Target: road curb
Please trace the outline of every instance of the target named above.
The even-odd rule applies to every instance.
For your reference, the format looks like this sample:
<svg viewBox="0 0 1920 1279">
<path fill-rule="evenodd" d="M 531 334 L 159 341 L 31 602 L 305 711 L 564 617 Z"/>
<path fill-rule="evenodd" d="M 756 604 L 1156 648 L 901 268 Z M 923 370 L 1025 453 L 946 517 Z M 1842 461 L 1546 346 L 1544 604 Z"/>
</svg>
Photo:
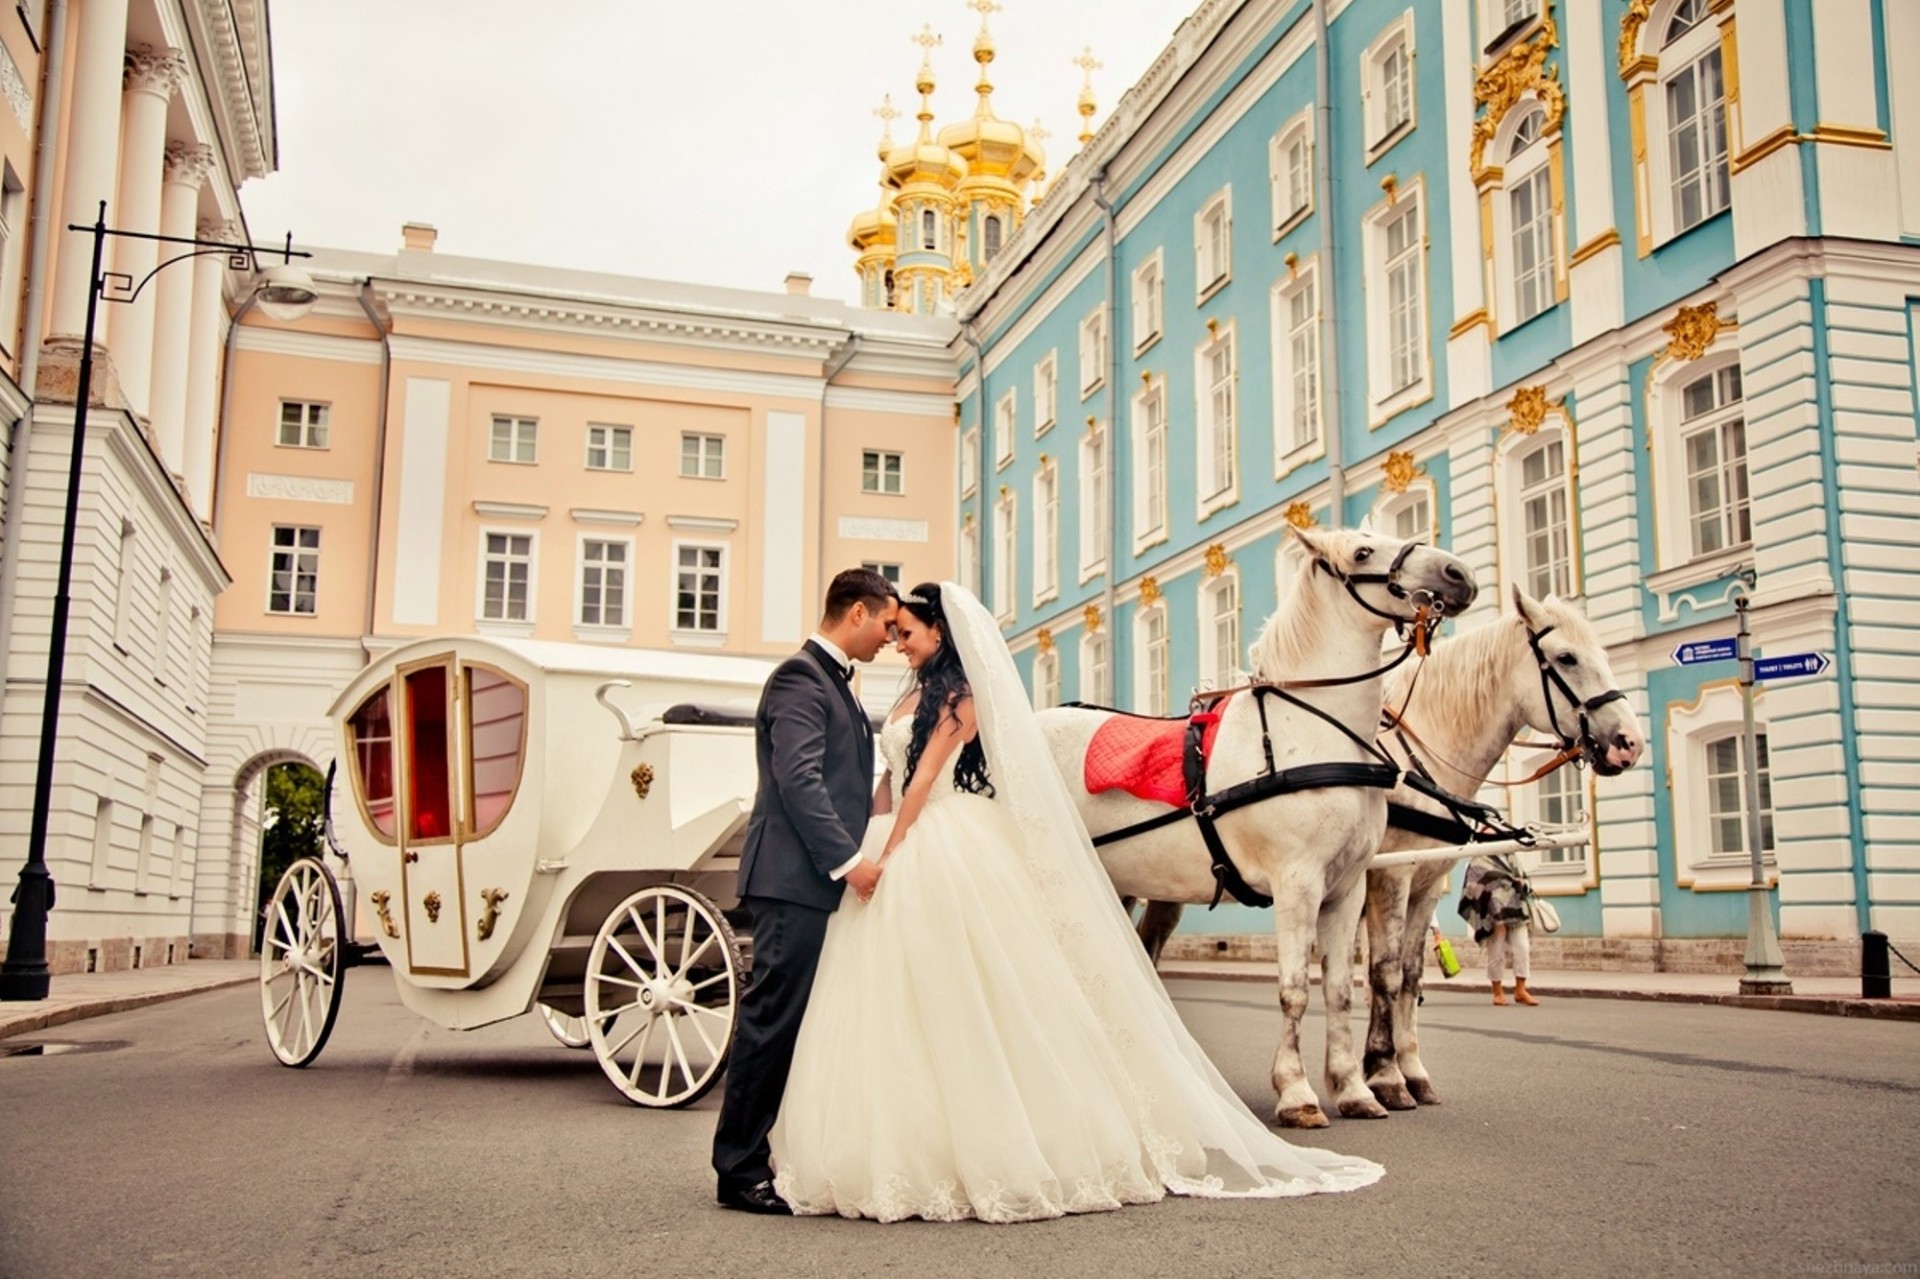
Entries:
<svg viewBox="0 0 1920 1279">
<path fill-rule="evenodd" d="M 1787 995 L 1767 996 L 1689 991 L 1640 990 L 1615 987 L 1549 984 L 1530 979 L 1529 989 L 1544 997 L 1623 1000 L 1701 1004 L 1879 1020 L 1920 1021 L 1920 1000 L 1905 998 L 1878 1000 L 1832 995 Z M 1230 968 L 1223 967 L 1165 968 L 1159 973 L 1163 979 L 1273 983 L 1276 975 L 1270 970 L 1246 966 Z M 1424 990 L 1486 995 L 1486 982 L 1426 981 Z M 1312 984 L 1319 985 L 1317 973 Z"/>
<path fill-rule="evenodd" d="M 151 991 L 91 1000 L 15 1015 L 0 1014 L 0 1039 L 81 1020 L 118 1013 L 211 991 L 249 984 L 258 979 L 250 974 L 208 980 L 203 983 L 162 991 Z"/>
</svg>

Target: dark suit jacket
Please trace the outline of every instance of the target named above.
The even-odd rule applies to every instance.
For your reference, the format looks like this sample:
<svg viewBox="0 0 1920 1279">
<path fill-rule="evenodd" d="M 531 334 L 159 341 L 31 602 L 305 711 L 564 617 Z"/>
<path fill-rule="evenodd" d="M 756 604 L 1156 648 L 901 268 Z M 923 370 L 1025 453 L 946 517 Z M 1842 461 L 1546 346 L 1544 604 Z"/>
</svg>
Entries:
<svg viewBox="0 0 1920 1279">
<path fill-rule="evenodd" d="M 838 908 L 844 886 L 829 875 L 856 855 L 868 823 L 874 779 L 872 727 L 831 658 L 811 641 L 777 668 L 763 690 L 756 717 L 757 793 L 744 847 L 737 885 L 739 896 L 773 898 L 828 911 Z"/>
</svg>

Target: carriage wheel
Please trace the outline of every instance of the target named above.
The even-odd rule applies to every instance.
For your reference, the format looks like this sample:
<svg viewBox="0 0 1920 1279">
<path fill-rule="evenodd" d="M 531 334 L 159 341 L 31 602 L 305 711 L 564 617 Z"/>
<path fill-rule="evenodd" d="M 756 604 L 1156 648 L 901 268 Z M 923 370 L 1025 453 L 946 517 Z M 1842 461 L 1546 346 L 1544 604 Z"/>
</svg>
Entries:
<svg viewBox="0 0 1920 1279">
<path fill-rule="evenodd" d="M 590 1046 L 591 1042 L 585 1016 L 571 1016 L 542 1003 L 538 1008 L 544 1023 L 550 1032 L 561 1045 L 570 1049 L 581 1049 Z"/>
<path fill-rule="evenodd" d="M 720 910 L 703 894 L 674 884 L 643 889 L 623 901 L 602 924 L 590 952 L 585 983 L 585 1019 L 593 1050 L 608 1078 L 632 1103 L 652 1107 L 684 1106 L 700 1098 L 719 1080 L 732 1040 L 744 969 L 738 941 Z"/>
<path fill-rule="evenodd" d="M 342 905 L 333 873 L 317 857 L 296 860 L 281 877 L 269 901 L 261 954 L 262 1013 L 268 1045 L 282 1065 L 301 1068 L 316 1058 L 326 1043 L 337 1016 L 343 992 L 346 953 L 342 937 Z"/>
</svg>

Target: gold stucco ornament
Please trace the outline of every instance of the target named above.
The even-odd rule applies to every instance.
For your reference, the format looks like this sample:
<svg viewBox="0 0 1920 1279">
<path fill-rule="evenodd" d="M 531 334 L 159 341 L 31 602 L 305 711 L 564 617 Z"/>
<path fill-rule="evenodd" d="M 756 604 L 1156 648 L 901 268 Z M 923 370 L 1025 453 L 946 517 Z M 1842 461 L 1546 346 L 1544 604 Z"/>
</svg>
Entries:
<svg viewBox="0 0 1920 1279">
<path fill-rule="evenodd" d="M 647 799 L 654 776 L 653 768 L 648 764 L 643 762 L 636 765 L 630 774 L 630 781 L 638 798 L 642 800 Z"/>
</svg>

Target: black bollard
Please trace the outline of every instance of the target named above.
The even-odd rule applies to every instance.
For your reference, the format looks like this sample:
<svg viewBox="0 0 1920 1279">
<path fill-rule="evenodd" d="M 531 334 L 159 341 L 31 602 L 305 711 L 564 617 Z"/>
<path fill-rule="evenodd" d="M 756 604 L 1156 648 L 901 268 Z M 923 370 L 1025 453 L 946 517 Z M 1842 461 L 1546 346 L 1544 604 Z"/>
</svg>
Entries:
<svg viewBox="0 0 1920 1279">
<path fill-rule="evenodd" d="M 1862 997 L 1870 999 L 1892 997 L 1889 944 L 1886 934 L 1876 930 L 1870 930 L 1862 934 Z"/>
</svg>

